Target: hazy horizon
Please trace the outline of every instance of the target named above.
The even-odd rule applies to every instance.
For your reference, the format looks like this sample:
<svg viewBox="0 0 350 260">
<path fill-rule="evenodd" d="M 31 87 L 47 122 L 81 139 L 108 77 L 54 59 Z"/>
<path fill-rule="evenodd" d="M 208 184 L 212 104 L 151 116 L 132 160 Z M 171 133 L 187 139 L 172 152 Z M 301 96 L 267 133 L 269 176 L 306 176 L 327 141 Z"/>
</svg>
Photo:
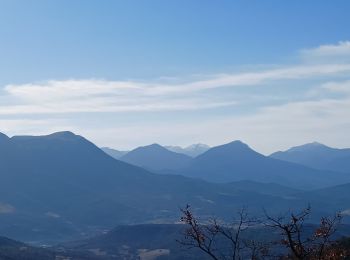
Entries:
<svg viewBox="0 0 350 260">
<path fill-rule="evenodd" d="M 310 141 L 305 143 L 301 143 L 293 146 L 288 147 L 284 150 L 277 150 L 273 151 L 270 153 L 265 153 L 256 149 L 248 143 L 243 140 L 237 139 L 224 143 L 222 143 L 211 145 L 206 144 L 208 143 L 203 142 L 187 144 L 188 145 L 169 144 L 165 144 L 153 142 L 147 144 L 143 144 L 132 147 L 126 148 L 115 147 L 109 146 L 99 146 L 96 144 L 99 148 L 108 148 L 120 151 L 131 151 L 137 148 L 142 147 L 149 146 L 155 144 L 157 144 L 161 146 L 166 148 L 169 147 L 173 147 L 188 148 L 194 145 L 205 145 L 209 147 L 210 148 L 212 148 L 230 143 L 230 142 L 239 141 L 243 143 L 248 145 L 249 147 L 258 152 L 265 155 L 269 155 L 272 153 L 280 151 L 284 151 L 294 147 L 296 147 L 309 144 L 318 144 L 337 149 L 345 149 L 350 147 L 337 147 L 331 146 L 327 144 L 316 141 Z M 7 133 L 0 132 L 2 134 L 4 134 L 10 138 L 12 137 L 19 136 L 43 136 L 52 134 L 60 132 L 68 132 L 64 130 L 60 131 L 45 134 L 35 135 L 23 134 L 25 135 L 15 135 L 11 136 L 6 134 Z M 76 132 L 74 132 L 72 133 L 78 135 L 83 136 Z"/>
</svg>

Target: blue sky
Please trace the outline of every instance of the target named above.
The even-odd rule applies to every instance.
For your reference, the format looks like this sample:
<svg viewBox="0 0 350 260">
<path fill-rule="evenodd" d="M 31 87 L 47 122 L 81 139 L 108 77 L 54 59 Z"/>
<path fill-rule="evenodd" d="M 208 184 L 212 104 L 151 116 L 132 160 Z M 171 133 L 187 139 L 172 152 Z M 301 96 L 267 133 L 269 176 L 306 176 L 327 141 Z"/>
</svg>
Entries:
<svg viewBox="0 0 350 260">
<path fill-rule="evenodd" d="M 53 131 L 70 130 L 85 136 L 99 145 L 123 149 L 153 143 L 186 145 L 198 142 L 214 145 L 240 139 L 264 153 L 315 140 L 337 147 L 350 147 L 350 58 L 349 1 L 212 1 L 206 0 L 152 1 L 24 1 L 0 1 L 0 130 L 10 136 L 20 134 L 45 134 Z"/>
</svg>

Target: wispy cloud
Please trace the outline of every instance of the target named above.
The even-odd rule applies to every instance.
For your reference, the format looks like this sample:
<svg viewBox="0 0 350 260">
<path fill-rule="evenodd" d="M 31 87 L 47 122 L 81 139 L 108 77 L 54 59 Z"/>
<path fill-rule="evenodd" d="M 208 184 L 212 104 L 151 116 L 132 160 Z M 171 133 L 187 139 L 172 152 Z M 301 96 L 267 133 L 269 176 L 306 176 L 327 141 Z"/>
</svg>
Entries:
<svg viewBox="0 0 350 260">
<path fill-rule="evenodd" d="M 350 55 L 350 41 L 341 41 L 337 44 L 334 44 L 322 45 L 316 48 L 309 49 L 301 51 L 306 55 L 315 56 L 331 56 L 346 55 Z"/>
<path fill-rule="evenodd" d="M 152 81 L 114 81 L 99 79 L 86 79 L 52 80 L 36 83 L 5 85 L 0 92 L 0 126 L 2 130 L 18 133 L 25 131 L 31 133 L 64 129 L 78 131 L 100 144 L 124 148 L 134 145 L 157 141 L 167 144 L 175 143 L 185 145 L 195 141 L 206 142 L 213 145 L 234 139 L 243 139 L 252 144 L 261 151 L 269 152 L 278 147 L 282 147 L 316 139 L 331 144 L 344 144 L 344 139 L 350 130 L 350 60 L 344 57 L 350 57 L 350 42 L 346 41 L 333 45 L 322 45 L 318 47 L 300 51 L 302 58 L 297 64 L 282 64 L 273 68 L 204 76 L 196 79 L 164 79 Z M 105 121 L 98 115 L 106 113 L 125 118 L 133 115 L 133 121 Z M 82 123 L 81 116 L 74 113 L 90 113 L 88 120 Z M 86 123 L 91 119 L 98 121 L 98 125 Z M 60 121 L 50 118 L 58 115 L 64 119 Z M 15 120 L 7 118 L 13 116 L 25 118 Z M 178 115 L 178 121 L 172 120 L 174 114 Z M 145 114 L 151 115 L 145 124 Z M 318 94 L 310 96 L 310 90 Z M 274 145 L 267 143 L 274 139 Z M 198 114 L 190 116 L 192 112 Z M 34 116 L 38 118 L 29 119 Z"/>
<path fill-rule="evenodd" d="M 8 104 L 0 106 L 0 114 L 38 113 L 42 114 L 49 113 L 70 113 L 93 112 L 121 112 L 154 111 L 166 111 L 191 110 L 204 109 L 235 105 L 235 101 L 215 99 L 210 99 L 203 97 L 172 96 L 166 91 L 153 91 L 158 87 L 153 85 L 135 82 L 130 82 L 98 80 L 78 80 L 56 81 L 50 81 L 38 84 L 10 85 L 4 87 L 4 95 L 7 100 L 13 100 Z M 163 87 L 168 89 L 168 86 Z"/>
<path fill-rule="evenodd" d="M 110 146 L 121 149 L 129 149 L 141 145 L 157 142 L 164 145 L 174 144 L 183 145 L 199 142 L 204 142 L 212 146 L 225 143 L 237 139 L 243 140 L 249 144 L 258 151 L 267 154 L 293 146 L 313 141 L 318 141 L 336 147 L 348 147 L 350 144 L 347 137 L 350 130 L 350 121 L 349 117 L 350 105 L 350 96 L 339 100 L 331 99 L 323 99 L 319 100 L 290 102 L 282 105 L 270 105 L 259 109 L 254 113 L 243 115 L 228 115 L 224 117 L 186 118 L 180 121 L 170 119 L 165 121 L 157 120 L 152 120 L 130 124 L 111 123 L 108 127 L 98 127 L 84 128 L 77 126 L 72 129 L 90 138 L 94 141 L 104 146 Z"/>
<path fill-rule="evenodd" d="M 257 72 L 244 73 L 227 75 L 223 75 L 214 79 L 210 80 L 195 82 L 184 86 L 192 90 L 197 90 L 209 88 L 215 88 L 227 86 L 236 86 L 257 85 L 271 81 L 283 80 L 287 80 L 309 78 L 321 76 L 337 75 L 349 72 L 350 70 L 350 64 L 332 64 L 328 65 L 319 65 L 307 66 L 303 65 L 286 67 L 287 68 L 276 69 Z"/>
<path fill-rule="evenodd" d="M 346 94 L 350 94 L 350 80 L 346 80 L 348 81 L 330 82 L 324 83 L 321 88 L 332 92 Z"/>
<path fill-rule="evenodd" d="M 331 64 L 329 65 L 314 65 L 310 66 L 302 65 L 256 72 L 250 72 L 227 74 L 213 76 L 209 79 L 179 84 L 142 83 L 130 81 L 82 80 L 49 81 L 38 84 L 34 83 L 19 85 L 8 85 L 4 87 L 3 98 L 7 99 L 7 104 L 0 106 L 0 114 L 57 113 L 92 112 L 115 112 L 148 111 L 164 111 L 193 110 L 213 108 L 236 105 L 237 101 L 228 99 L 224 96 L 213 95 L 209 98 L 200 95 L 201 91 L 226 87 L 253 86 L 275 81 L 280 81 L 330 76 L 343 75 L 350 72 L 350 64 Z"/>
<path fill-rule="evenodd" d="M 300 52 L 301 55 L 305 61 L 318 62 L 323 62 L 327 63 L 334 62 L 340 63 L 338 62 L 349 62 L 350 60 L 350 41 L 341 41 L 336 44 L 332 44 L 322 45 L 316 48 L 309 49 L 305 49 Z"/>
</svg>

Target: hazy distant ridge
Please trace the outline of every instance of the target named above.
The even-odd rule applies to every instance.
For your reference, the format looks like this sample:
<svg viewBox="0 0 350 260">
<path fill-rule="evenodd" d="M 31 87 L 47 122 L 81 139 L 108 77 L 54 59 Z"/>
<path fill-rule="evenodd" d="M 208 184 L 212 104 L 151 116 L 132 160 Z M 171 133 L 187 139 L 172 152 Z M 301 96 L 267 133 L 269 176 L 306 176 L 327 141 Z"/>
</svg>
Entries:
<svg viewBox="0 0 350 260">
<path fill-rule="evenodd" d="M 318 169 L 327 170 L 346 172 L 350 173 L 350 148 L 344 149 L 332 148 L 322 144 L 315 142 L 293 147 L 285 151 L 276 152 L 270 155 L 270 157 L 282 160 L 301 164 Z"/>
</svg>

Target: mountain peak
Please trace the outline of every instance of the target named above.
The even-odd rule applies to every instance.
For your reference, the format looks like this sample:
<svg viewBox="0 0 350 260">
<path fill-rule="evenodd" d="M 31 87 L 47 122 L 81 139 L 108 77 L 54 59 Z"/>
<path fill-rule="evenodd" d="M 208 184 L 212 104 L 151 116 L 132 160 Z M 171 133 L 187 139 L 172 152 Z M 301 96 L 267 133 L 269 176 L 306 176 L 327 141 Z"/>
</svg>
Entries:
<svg viewBox="0 0 350 260">
<path fill-rule="evenodd" d="M 154 143 L 149 145 L 148 146 L 148 147 L 155 148 L 164 148 L 162 146 L 156 143 Z M 147 147 L 146 145 L 145 147 Z"/>
<path fill-rule="evenodd" d="M 294 152 L 310 150 L 319 149 L 334 149 L 332 148 L 327 146 L 321 143 L 315 141 L 315 142 L 308 143 L 306 144 L 293 147 L 287 150 L 286 152 Z"/>
<path fill-rule="evenodd" d="M 162 146 L 156 143 L 153 143 L 153 144 L 142 146 L 136 148 L 132 150 L 125 155 L 126 157 L 127 158 L 131 156 L 131 155 L 140 154 L 146 154 L 144 153 L 153 154 L 167 153 L 171 153 L 169 150 Z"/>
<path fill-rule="evenodd" d="M 155 143 L 150 145 L 139 147 L 129 152 L 120 158 L 122 161 L 139 166 L 143 167 L 147 169 L 156 170 L 173 169 L 181 167 L 188 163 L 191 158 L 189 156 L 171 151 L 162 146 Z"/>
<path fill-rule="evenodd" d="M 68 141 L 81 141 L 83 140 L 88 141 L 82 137 L 82 136 L 74 134 L 73 132 L 69 131 L 61 131 L 59 132 L 55 132 L 51 134 L 44 136 L 45 138 L 50 139 L 54 139 Z"/>
<path fill-rule="evenodd" d="M 139 148 L 134 149 L 137 150 L 145 150 L 160 151 L 164 151 L 164 150 L 168 151 L 167 149 L 160 145 L 156 143 L 155 143 L 148 145 L 139 147 Z"/>
<path fill-rule="evenodd" d="M 319 142 L 315 141 L 310 143 L 308 143 L 300 146 L 304 146 L 305 148 L 305 146 L 314 147 L 329 147 Z"/>
<path fill-rule="evenodd" d="M 230 157 L 235 156 L 239 156 L 240 158 L 247 157 L 258 156 L 260 157 L 264 155 L 262 155 L 252 149 L 246 144 L 239 140 L 236 140 L 229 143 L 214 147 L 210 149 L 198 157 L 202 158 L 202 159 L 207 157 L 208 156 L 213 156 L 215 153 L 215 156 Z"/>
<path fill-rule="evenodd" d="M 247 146 L 247 144 L 246 144 L 240 140 L 233 140 L 235 141 L 231 141 L 231 142 L 227 144 L 234 144 L 239 145 L 237 144 L 241 145 L 242 145 L 242 144 Z"/>
<path fill-rule="evenodd" d="M 75 137 L 78 136 L 73 133 L 74 132 L 68 131 L 58 131 L 60 132 L 55 132 L 51 134 L 50 134 L 46 136 L 52 137 L 67 138 Z"/>
<path fill-rule="evenodd" d="M 316 141 L 313 142 L 309 144 L 311 145 L 318 146 L 325 146 L 325 145 Z"/>
<path fill-rule="evenodd" d="M 346 149 L 334 148 L 327 146 L 318 142 L 313 142 L 302 145 L 293 147 L 285 151 L 276 152 L 270 155 L 270 157 L 281 160 L 287 161 L 304 165 L 313 168 L 324 170 L 330 170 L 342 172 L 349 172 L 350 167 L 348 162 L 350 157 L 350 149 Z"/>
<path fill-rule="evenodd" d="M 180 153 L 191 157 L 195 157 L 205 152 L 211 148 L 208 145 L 200 143 L 196 143 L 198 144 L 192 144 L 184 148 L 185 147 L 177 146 L 165 146 L 165 148 L 173 152 Z"/>
<path fill-rule="evenodd" d="M 246 150 L 247 149 L 252 150 L 248 145 L 240 140 L 235 140 L 231 142 L 223 145 L 224 146 L 225 146 L 237 149 L 242 149 Z"/>
<path fill-rule="evenodd" d="M 53 139 L 73 139 L 79 137 L 79 136 L 69 131 L 59 131 L 61 132 L 56 132 L 46 135 L 23 135 L 13 136 L 12 139 L 16 140 L 21 139 L 19 140 L 36 139 L 40 138 Z"/>
</svg>

